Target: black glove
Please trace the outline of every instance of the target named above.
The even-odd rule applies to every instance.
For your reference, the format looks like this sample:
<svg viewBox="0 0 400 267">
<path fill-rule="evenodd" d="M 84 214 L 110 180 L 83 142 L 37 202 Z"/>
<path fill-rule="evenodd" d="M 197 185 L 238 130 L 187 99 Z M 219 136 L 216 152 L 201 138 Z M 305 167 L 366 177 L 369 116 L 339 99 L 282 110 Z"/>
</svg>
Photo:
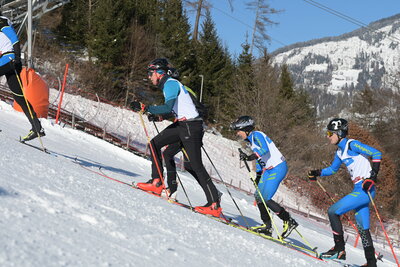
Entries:
<svg viewBox="0 0 400 267">
<path fill-rule="evenodd" d="M 18 42 L 13 45 L 13 46 L 15 58 L 12 62 L 14 67 L 18 74 L 19 73 L 20 73 L 22 69 L 21 52 L 20 46 L 19 42 Z"/>
<path fill-rule="evenodd" d="M 265 169 L 266 163 L 264 161 L 263 162 L 261 158 L 258 158 L 257 161 L 263 169 L 264 167 Z"/>
<path fill-rule="evenodd" d="M 372 179 L 365 179 L 362 184 L 362 187 L 364 191 L 369 191 L 372 187 L 373 186 L 375 185 L 375 181 Z"/>
<path fill-rule="evenodd" d="M 316 181 L 318 176 L 322 175 L 321 174 L 321 170 L 319 169 L 315 169 L 317 170 L 310 170 L 308 173 L 308 177 L 310 181 Z"/>
<path fill-rule="evenodd" d="M 255 181 L 258 186 L 258 184 L 262 176 L 262 172 L 263 173 L 261 170 L 260 172 L 256 172 L 256 180 Z"/>
<path fill-rule="evenodd" d="M 239 157 L 241 161 L 246 161 L 248 157 L 247 154 L 246 154 L 241 150 L 239 150 Z"/>
<path fill-rule="evenodd" d="M 370 178 L 369 179 L 373 180 L 375 183 L 377 180 L 377 172 L 376 171 L 372 169 L 370 172 Z"/>
<path fill-rule="evenodd" d="M 22 65 L 21 61 L 14 61 L 13 64 L 15 70 L 18 74 L 21 73 L 22 69 Z"/>
<path fill-rule="evenodd" d="M 240 160 L 245 161 L 250 161 L 255 160 L 259 157 L 254 153 L 250 155 L 245 154 L 241 149 L 240 152 Z"/>
<path fill-rule="evenodd" d="M 153 114 L 148 114 L 148 120 L 151 121 L 157 122 L 161 122 L 163 119 L 161 116 Z"/>
<path fill-rule="evenodd" d="M 130 103 L 130 106 L 132 110 L 136 112 L 143 111 L 145 112 L 146 110 L 146 106 L 142 103 L 138 101 L 134 101 Z"/>
</svg>

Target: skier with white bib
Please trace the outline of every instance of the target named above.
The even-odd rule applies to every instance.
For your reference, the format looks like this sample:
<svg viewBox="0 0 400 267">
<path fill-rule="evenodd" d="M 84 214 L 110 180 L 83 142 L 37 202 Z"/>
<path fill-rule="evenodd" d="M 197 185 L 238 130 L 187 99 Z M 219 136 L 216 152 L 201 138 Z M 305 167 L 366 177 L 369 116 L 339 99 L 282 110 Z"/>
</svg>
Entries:
<svg viewBox="0 0 400 267">
<path fill-rule="evenodd" d="M 198 178 L 198 180 L 206 196 L 207 202 L 204 206 L 198 206 L 194 208 L 197 212 L 214 216 L 219 217 L 222 211 L 217 190 L 203 164 L 201 153 L 202 141 L 204 133 L 203 126 L 203 120 L 186 88 L 177 80 L 171 77 L 172 73 L 170 69 L 170 63 L 164 58 L 159 58 L 152 61 L 148 67 L 148 76 L 151 80 L 153 84 L 163 91 L 165 100 L 163 105 L 146 107 L 143 103 L 137 101 L 131 102 L 131 108 L 135 111 L 140 111 L 149 113 L 155 115 L 173 114 L 176 120 L 151 140 L 151 145 L 156 155 L 152 157 L 152 179 L 146 183 L 138 183 L 137 186 L 143 190 L 149 191 L 160 194 L 164 187 L 163 178 L 157 169 L 157 165 L 162 167 L 161 160 L 161 148 L 170 144 L 181 143 L 186 152 L 192 169 Z"/>
<path fill-rule="evenodd" d="M 280 184 L 286 176 L 288 169 L 287 164 L 285 159 L 272 140 L 261 131 L 255 131 L 255 122 L 253 118 L 249 116 L 242 116 L 230 125 L 231 129 L 236 131 L 237 136 L 250 143 L 253 154 L 247 156 L 244 152 L 240 154 L 240 159 L 244 161 L 256 161 L 256 166 L 258 173 L 258 186 L 261 196 L 259 194 L 257 189 L 255 196 L 260 213 L 264 224 L 259 226 L 251 228 L 258 232 L 271 236 L 272 230 L 271 218 L 266 209 L 264 202 L 266 203 L 267 207 L 277 214 L 279 218 L 283 221 L 283 227 L 282 238 L 286 237 L 299 225 L 285 209 L 272 199 L 276 192 Z"/>
<path fill-rule="evenodd" d="M 330 121 L 327 126 L 327 134 L 330 144 L 337 145 L 338 148 L 331 166 L 323 169 L 317 169 L 309 171 L 308 176 L 311 181 L 316 181 L 318 176 L 329 176 L 335 174 L 339 169 L 342 163 L 345 164 L 351 176 L 354 187 L 353 191 L 338 201 L 328 209 L 328 214 L 333 233 L 335 246 L 321 255 L 322 258 L 333 259 L 346 259 L 345 245 L 343 228 L 340 220 L 340 216 L 352 210 L 356 211 L 355 216 L 359 233 L 361 237 L 367 263 L 362 266 L 375 267 L 376 263 L 375 252 L 372 239 L 369 228 L 370 226 L 370 219 L 369 204 L 371 200 L 368 194 L 368 191 L 373 199 L 375 196 L 375 184 L 379 170 L 382 157 L 382 153 L 376 149 L 353 139 L 349 139 L 346 137 L 348 133 L 348 123 L 345 119 L 339 118 L 335 118 Z M 369 160 L 368 158 L 372 158 L 372 168 Z"/>
</svg>

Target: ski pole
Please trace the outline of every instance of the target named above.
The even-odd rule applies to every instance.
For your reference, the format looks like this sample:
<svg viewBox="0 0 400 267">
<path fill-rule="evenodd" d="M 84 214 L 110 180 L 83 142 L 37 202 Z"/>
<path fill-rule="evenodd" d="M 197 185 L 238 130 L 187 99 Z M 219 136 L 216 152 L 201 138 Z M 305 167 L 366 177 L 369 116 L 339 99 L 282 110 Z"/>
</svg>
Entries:
<svg viewBox="0 0 400 267">
<path fill-rule="evenodd" d="M 251 179 L 256 190 L 264 205 L 269 216 L 275 231 L 276 231 L 277 234 L 279 239 L 282 240 L 284 240 L 283 239 L 274 221 L 271 213 L 266 203 L 252 174 L 249 166 L 247 162 L 248 161 L 244 161 L 245 166 L 249 173 L 250 179 Z M 240 153 L 244 153 L 241 149 L 240 147 L 239 149 L 238 149 Z"/>
<path fill-rule="evenodd" d="M 227 191 L 235 205 L 241 215 L 241 216 L 244 220 L 248 228 L 250 228 L 250 226 L 247 220 L 244 216 L 242 212 L 234 199 L 227 185 L 222 178 L 214 164 L 204 147 L 203 145 L 202 148 L 206 155 L 216 172 L 222 182 L 225 186 Z"/>
<path fill-rule="evenodd" d="M 139 114 L 140 119 L 141 123 L 146 135 L 147 139 L 151 152 L 154 162 L 156 165 L 158 173 L 160 177 L 162 183 L 163 189 L 164 190 L 168 200 L 170 199 L 166 190 L 164 181 L 160 166 L 159 165 L 157 159 L 157 155 L 156 155 L 153 147 L 146 127 L 144 122 L 143 115 L 143 111 L 140 111 Z"/>
<path fill-rule="evenodd" d="M 389 238 L 386 231 L 381 219 L 378 211 L 374 201 L 369 191 L 368 190 L 368 195 L 374 208 L 378 219 L 380 223 L 382 229 L 385 235 L 387 241 L 391 249 L 391 251 L 398 266 L 400 266 L 399 262 L 394 252 L 394 250 Z"/>
<path fill-rule="evenodd" d="M 15 74 L 19 84 L 21 91 L 22 91 L 22 95 L 28 108 L 29 113 L 31 117 L 32 121 L 33 122 L 34 119 L 33 114 L 27 99 L 25 95 L 25 94 L 22 83 L 18 74 L 15 67 L 15 64 L 13 64 Z M 35 124 L 35 123 L 32 123 L 34 129 L 36 133 L 37 134 L 43 151 L 46 152 L 46 148 L 45 148 L 41 139 L 40 134 Z M 9 58 L 12 60 L 13 60 L 11 57 Z"/>
<path fill-rule="evenodd" d="M 315 255 L 319 255 L 317 251 L 316 252 L 317 247 L 313 248 L 309 242 L 308 241 L 297 229 L 297 228 L 294 229 L 296 232 L 300 237 L 313 252 L 317 254 Z"/>
<path fill-rule="evenodd" d="M 185 195 L 187 199 L 190 206 L 191 210 L 193 210 L 193 207 L 187 193 L 183 184 L 177 172 L 176 173 L 177 177 L 179 182 L 181 185 Z M 153 124 L 158 134 L 159 134 L 159 132 L 158 128 L 153 120 Z M 186 153 L 186 152 L 182 146 L 182 150 L 185 151 L 185 155 Z"/>
</svg>

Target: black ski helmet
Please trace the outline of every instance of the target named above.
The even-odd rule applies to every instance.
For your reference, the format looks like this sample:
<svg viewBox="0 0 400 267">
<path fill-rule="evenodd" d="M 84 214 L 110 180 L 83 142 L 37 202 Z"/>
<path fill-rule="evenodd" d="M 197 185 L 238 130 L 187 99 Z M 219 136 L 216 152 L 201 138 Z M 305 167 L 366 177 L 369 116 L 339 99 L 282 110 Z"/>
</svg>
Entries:
<svg viewBox="0 0 400 267">
<path fill-rule="evenodd" d="M 255 127 L 255 123 L 254 119 L 250 116 L 246 116 L 240 116 L 235 122 L 231 123 L 230 128 L 232 130 L 240 130 L 246 132 L 251 132 Z"/>
<path fill-rule="evenodd" d="M 172 67 L 166 58 L 157 58 L 150 62 L 147 68 L 148 71 L 155 70 L 162 70 L 166 72 Z"/>
<path fill-rule="evenodd" d="M 334 118 L 329 122 L 327 126 L 327 130 L 330 131 L 337 133 L 337 134 L 340 138 L 344 138 L 347 136 L 348 132 L 348 124 L 347 120 L 340 118 Z"/>
</svg>

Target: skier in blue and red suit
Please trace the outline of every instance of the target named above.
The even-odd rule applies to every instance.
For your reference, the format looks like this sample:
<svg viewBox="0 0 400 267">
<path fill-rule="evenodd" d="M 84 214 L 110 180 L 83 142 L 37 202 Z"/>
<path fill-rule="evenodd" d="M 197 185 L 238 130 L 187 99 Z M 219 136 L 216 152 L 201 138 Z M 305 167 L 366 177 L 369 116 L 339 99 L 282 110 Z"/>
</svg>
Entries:
<svg viewBox="0 0 400 267">
<path fill-rule="evenodd" d="M 367 261 L 366 266 L 376 266 L 375 252 L 370 232 L 370 219 L 369 204 L 371 200 L 368 194 L 368 191 L 373 198 L 375 197 L 375 184 L 379 170 L 382 157 L 382 153 L 376 149 L 353 139 L 346 138 L 348 131 L 348 122 L 344 119 L 336 118 L 331 120 L 327 126 L 327 137 L 331 144 L 339 146 L 331 166 L 321 170 L 319 169 L 309 171 L 308 176 L 311 181 L 316 181 L 318 176 L 329 176 L 335 174 L 339 169 L 342 163 L 345 164 L 351 176 L 354 187 L 353 191 L 338 201 L 328 209 L 328 214 L 334 237 L 335 246 L 327 252 L 321 254 L 321 258 L 329 258 L 346 259 L 345 245 L 342 224 L 339 216 L 355 209 L 355 215 L 360 236 L 361 236 L 364 250 Z M 372 168 L 370 163 L 369 158 L 372 158 Z"/>
</svg>

